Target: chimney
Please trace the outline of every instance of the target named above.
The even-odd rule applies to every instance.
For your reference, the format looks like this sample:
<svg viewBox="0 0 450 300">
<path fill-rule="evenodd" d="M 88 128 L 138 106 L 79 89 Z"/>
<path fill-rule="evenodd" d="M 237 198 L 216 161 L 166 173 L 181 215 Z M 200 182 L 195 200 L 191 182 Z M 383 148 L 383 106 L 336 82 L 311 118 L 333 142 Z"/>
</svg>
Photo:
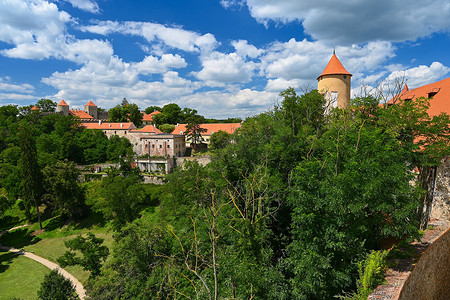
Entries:
<svg viewBox="0 0 450 300">
<path fill-rule="evenodd" d="M 98 123 L 100 126 L 102 124 L 102 120 L 99 120 Z"/>
<path fill-rule="evenodd" d="M 121 129 L 123 127 L 123 123 L 121 123 L 120 125 Z"/>
<path fill-rule="evenodd" d="M 110 126 L 108 127 L 111 127 L 111 123 L 107 124 Z"/>
</svg>

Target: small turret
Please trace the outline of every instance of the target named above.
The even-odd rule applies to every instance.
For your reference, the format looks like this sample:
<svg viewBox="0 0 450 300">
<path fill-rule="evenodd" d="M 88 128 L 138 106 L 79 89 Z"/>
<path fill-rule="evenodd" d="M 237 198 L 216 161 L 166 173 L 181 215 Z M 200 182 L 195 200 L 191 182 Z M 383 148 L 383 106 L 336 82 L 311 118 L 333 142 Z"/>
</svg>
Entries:
<svg viewBox="0 0 450 300">
<path fill-rule="evenodd" d="M 98 115 L 97 106 L 91 101 L 89 101 L 85 106 L 85 112 L 91 116 L 95 119 L 98 119 Z"/>
<path fill-rule="evenodd" d="M 65 115 L 66 116 L 70 115 L 69 114 L 69 106 L 64 100 L 60 100 L 62 101 L 57 105 L 57 110 L 55 110 L 59 113 L 61 113 Z"/>
<path fill-rule="evenodd" d="M 348 109 L 350 106 L 351 78 L 352 74 L 347 71 L 339 60 L 333 51 L 333 55 L 330 60 L 328 64 L 320 76 L 317 78 L 318 82 L 318 91 L 324 94 L 330 106 L 336 103 L 338 108 Z"/>
</svg>

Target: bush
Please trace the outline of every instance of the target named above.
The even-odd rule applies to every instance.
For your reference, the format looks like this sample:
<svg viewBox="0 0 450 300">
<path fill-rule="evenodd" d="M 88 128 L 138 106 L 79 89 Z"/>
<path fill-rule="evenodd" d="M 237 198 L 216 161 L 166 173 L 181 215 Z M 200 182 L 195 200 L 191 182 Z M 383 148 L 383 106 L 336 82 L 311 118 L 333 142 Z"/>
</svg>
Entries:
<svg viewBox="0 0 450 300">
<path fill-rule="evenodd" d="M 46 275 L 37 294 L 39 299 L 46 300 L 72 300 L 79 299 L 75 292 L 75 288 L 71 281 L 65 278 L 55 269 Z"/>
<path fill-rule="evenodd" d="M 357 282 L 357 289 L 356 293 L 351 293 L 350 295 L 342 296 L 338 297 L 345 300 L 362 300 L 367 299 L 369 295 L 374 289 L 378 285 L 384 283 L 384 273 L 386 266 L 386 256 L 388 255 L 388 251 L 371 251 L 367 258 L 365 260 L 358 262 L 358 268 L 359 278 Z"/>
</svg>

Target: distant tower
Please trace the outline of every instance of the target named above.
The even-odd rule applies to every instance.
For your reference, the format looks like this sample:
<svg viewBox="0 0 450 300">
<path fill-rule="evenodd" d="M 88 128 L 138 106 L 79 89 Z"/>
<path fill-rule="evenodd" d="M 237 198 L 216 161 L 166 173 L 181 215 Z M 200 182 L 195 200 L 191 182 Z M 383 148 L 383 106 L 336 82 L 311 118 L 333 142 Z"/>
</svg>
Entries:
<svg viewBox="0 0 450 300">
<path fill-rule="evenodd" d="M 62 113 L 67 116 L 68 114 L 69 116 L 69 106 L 64 100 L 60 100 L 62 101 L 57 105 L 57 110 L 55 110 L 59 113 L 63 112 Z"/>
<path fill-rule="evenodd" d="M 95 119 L 99 119 L 98 118 L 97 106 L 91 101 L 89 101 L 85 106 L 85 112 L 91 116 Z"/>
<path fill-rule="evenodd" d="M 350 107 L 351 78 L 352 74 L 347 71 L 341 63 L 333 51 L 333 55 L 330 60 L 328 64 L 320 76 L 317 78 L 318 82 L 318 91 L 323 94 L 325 94 L 326 100 L 333 103 L 337 103 L 337 107 L 346 109 Z"/>
</svg>

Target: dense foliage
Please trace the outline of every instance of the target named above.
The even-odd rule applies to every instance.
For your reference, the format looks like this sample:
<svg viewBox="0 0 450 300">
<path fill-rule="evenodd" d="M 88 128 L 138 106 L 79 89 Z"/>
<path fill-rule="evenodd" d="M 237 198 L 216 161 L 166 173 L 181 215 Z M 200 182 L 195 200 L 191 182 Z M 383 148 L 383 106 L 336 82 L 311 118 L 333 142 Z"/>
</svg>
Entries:
<svg viewBox="0 0 450 300">
<path fill-rule="evenodd" d="M 102 163 L 108 161 L 118 161 L 131 149 L 131 145 L 127 139 L 115 136 L 109 139 L 99 130 L 88 130 L 81 126 L 79 120 L 74 117 L 51 113 L 42 113 L 38 111 L 25 111 L 14 105 L 0 106 L 0 181 L 2 209 L 6 206 L 13 204 L 16 199 L 22 198 L 23 208 L 29 220 L 39 213 L 38 206 L 44 203 L 53 210 L 55 215 L 62 214 L 70 218 L 79 218 L 86 212 L 84 204 L 84 192 L 78 182 L 78 173 L 73 164 L 85 164 Z M 39 100 L 43 103 L 49 103 Z"/>
<path fill-rule="evenodd" d="M 247 119 L 225 148 L 217 151 L 212 163 L 204 167 L 193 163 L 168 175 L 161 195 L 159 208 L 152 213 L 146 213 L 120 230 L 116 237 L 112 260 L 105 265 L 100 276 L 88 286 L 92 299 L 133 298 L 184 298 L 215 299 L 222 298 L 253 299 L 330 299 L 346 291 L 356 290 L 357 277 L 370 251 L 378 249 L 385 238 L 416 236 L 419 222 L 417 211 L 424 191 L 411 183 L 413 168 L 436 163 L 436 158 L 448 151 L 448 116 L 426 117 L 426 100 L 389 107 L 379 107 L 375 98 L 358 98 L 351 111 L 334 110 L 330 115 L 324 115 L 325 101 L 316 90 L 298 97 L 292 88 L 282 92 L 283 101 L 271 111 Z"/>
<path fill-rule="evenodd" d="M 74 300 L 79 299 L 75 292 L 75 288 L 71 281 L 65 278 L 61 275 L 56 268 L 46 275 L 37 294 L 39 300 Z"/>
<path fill-rule="evenodd" d="M 427 115 L 428 100 L 422 99 L 381 107 L 373 97 L 355 98 L 349 111 L 335 109 L 326 115 L 326 101 L 316 90 L 299 96 L 291 88 L 281 93 L 283 100 L 271 110 L 247 119 L 232 137 L 218 135 L 212 162 L 204 167 L 193 161 L 165 176 L 166 183 L 160 187 L 142 184 L 139 170 L 131 168 L 132 154 L 122 152 L 130 148 L 119 140 L 107 140 L 101 132 L 83 130 L 73 118 L 56 115 L 42 116 L 33 112 L 21 114 L 17 107 L 12 106 L 0 108 L 1 188 L 10 197 L 26 196 L 44 201 L 59 213 L 77 215 L 72 209 L 82 204 L 76 200 L 86 194 L 86 204 L 110 222 L 116 233 L 111 256 L 103 266 L 107 253 L 95 236 L 80 237 L 67 245 L 74 250 L 90 249 L 88 263 L 71 251 L 63 259 L 90 269 L 92 277 L 86 286 L 90 299 L 161 299 L 184 298 L 213 299 L 330 299 L 343 294 L 350 295 L 359 288 L 365 294 L 374 281 L 372 275 L 379 272 L 382 260 L 369 254 L 380 249 L 385 239 L 417 237 L 425 191 L 418 185 L 411 184 L 415 169 L 421 171 L 437 164 L 440 158 L 450 150 L 450 119 L 444 114 L 432 118 Z M 101 181 L 86 183 L 86 191 L 75 183 L 76 172 L 71 162 L 101 161 L 109 158 L 104 149 L 128 159 L 121 159 L 120 168 L 111 168 Z M 169 104 L 162 109 L 161 121 L 168 124 L 180 121 L 184 113 L 192 115 L 187 120 L 197 118 L 196 111 L 181 110 L 177 105 Z M 31 167 L 30 157 L 37 161 L 35 178 L 27 178 L 21 167 L 25 162 Z M 16 183 L 43 180 L 45 192 L 26 188 Z M 201 124 L 197 119 L 192 124 Z"/>
</svg>

